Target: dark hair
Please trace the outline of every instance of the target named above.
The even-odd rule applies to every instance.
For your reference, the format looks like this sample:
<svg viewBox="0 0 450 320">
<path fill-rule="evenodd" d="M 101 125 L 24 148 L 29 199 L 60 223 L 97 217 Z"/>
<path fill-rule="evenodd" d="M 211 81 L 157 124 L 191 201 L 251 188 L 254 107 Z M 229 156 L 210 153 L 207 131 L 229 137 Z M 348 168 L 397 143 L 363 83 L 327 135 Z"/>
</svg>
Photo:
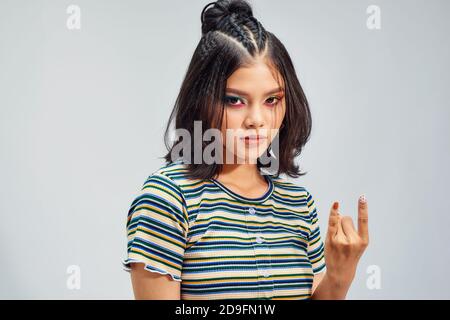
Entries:
<svg viewBox="0 0 450 320">
<path fill-rule="evenodd" d="M 277 176 L 284 173 L 292 177 L 296 177 L 304 175 L 295 163 L 295 157 L 299 155 L 310 136 L 312 124 L 311 114 L 307 100 L 297 77 L 294 66 L 286 49 L 279 39 L 272 33 L 266 30 L 254 16 L 251 6 L 245 0 L 220 0 L 207 4 L 201 12 L 202 36 L 194 52 L 164 133 L 164 140 L 168 153 L 163 157 L 167 164 L 176 160 L 171 158 L 172 149 L 182 142 L 180 138 L 173 145 L 169 146 L 169 131 L 171 123 L 175 117 L 175 129 L 184 128 L 189 132 L 194 146 L 194 121 L 202 120 L 202 133 L 209 128 L 221 128 L 225 105 L 224 100 L 227 78 L 238 68 L 249 65 L 257 55 L 262 54 L 266 63 L 275 71 L 275 76 L 279 81 L 278 72 L 281 76 L 285 95 L 286 111 L 281 128 L 278 132 L 279 137 L 279 154 L 275 153 L 276 159 L 271 156 L 271 161 L 279 161 L 277 173 L 271 173 Z M 201 165 L 191 162 L 188 166 L 188 174 L 191 178 L 208 179 L 216 176 L 222 169 L 222 164 L 206 164 L 202 161 Z M 259 169 L 268 166 L 261 163 L 258 158 L 257 165 Z M 202 141 L 202 151 L 209 144 Z M 191 148 L 191 159 L 194 159 L 194 148 Z"/>
</svg>

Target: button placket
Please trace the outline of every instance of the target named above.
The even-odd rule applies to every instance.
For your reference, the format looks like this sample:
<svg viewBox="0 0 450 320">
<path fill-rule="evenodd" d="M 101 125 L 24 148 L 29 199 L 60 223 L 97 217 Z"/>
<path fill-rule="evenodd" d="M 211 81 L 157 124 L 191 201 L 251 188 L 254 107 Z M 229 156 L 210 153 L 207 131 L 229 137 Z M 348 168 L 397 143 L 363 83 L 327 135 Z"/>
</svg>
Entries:
<svg viewBox="0 0 450 320">
<path fill-rule="evenodd" d="M 257 235 L 255 241 L 259 244 L 263 243 L 264 241 L 261 235 Z"/>
<path fill-rule="evenodd" d="M 258 254 L 263 255 L 264 262 L 258 263 L 259 276 L 264 285 L 265 289 L 270 288 L 269 291 L 264 291 L 265 298 L 272 298 L 274 293 L 274 283 L 272 279 L 270 279 L 271 271 L 271 266 L 272 264 L 269 248 L 262 233 L 260 229 L 259 231 L 255 233 L 255 249 Z"/>
<path fill-rule="evenodd" d="M 259 292 L 259 297 L 265 298 L 269 298 L 273 297 L 274 290 L 274 286 L 273 281 L 269 278 L 271 274 L 270 270 L 271 268 L 271 257 L 264 257 L 260 258 L 257 256 L 265 255 L 269 255 L 268 247 L 264 244 L 265 240 L 263 235 L 260 230 L 256 230 L 249 227 L 249 223 L 254 223 L 256 220 L 257 214 L 256 216 L 257 211 L 254 207 L 250 206 L 246 210 L 248 214 L 246 214 L 247 227 L 247 231 L 250 236 L 251 234 L 253 248 L 255 255 L 255 265 L 259 280 L 261 283 L 261 288 Z M 264 259 L 269 261 L 261 261 L 258 259 Z"/>
<path fill-rule="evenodd" d="M 273 279 L 270 278 L 271 272 L 271 264 L 272 264 L 268 246 L 259 244 L 254 244 L 254 248 L 257 255 L 262 256 L 260 261 L 257 260 L 258 277 L 261 285 L 260 295 L 261 295 L 265 298 L 272 298 L 274 294 L 274 284 Z"/>
</svg>

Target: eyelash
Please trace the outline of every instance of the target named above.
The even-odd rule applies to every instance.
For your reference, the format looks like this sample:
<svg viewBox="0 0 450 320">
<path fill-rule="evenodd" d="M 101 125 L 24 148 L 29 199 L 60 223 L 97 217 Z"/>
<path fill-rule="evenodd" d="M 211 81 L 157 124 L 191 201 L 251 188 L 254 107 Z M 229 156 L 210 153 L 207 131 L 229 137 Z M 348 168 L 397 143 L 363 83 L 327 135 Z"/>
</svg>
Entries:
<svg viewBox="0 0 450 320">
<path fill-rule="evenodd" d="M 236 99 L 241 101 L 242 103 L 242 99 L 240 97 L 232 96 L 225 96 L 225 98 L 224 99 L 226 104 L 235 107 L 239 105 L 231 104 L 229 103 L 229 99 Z M 268 105 L 274 106 L 278 105 L 278 104 L 282 98 L 283 97 L 277 96 L 272 96 L 267 99 L 275 98 L 276 100 L 276 102 L 272 104 L 270 104 Z"/>
</svg>

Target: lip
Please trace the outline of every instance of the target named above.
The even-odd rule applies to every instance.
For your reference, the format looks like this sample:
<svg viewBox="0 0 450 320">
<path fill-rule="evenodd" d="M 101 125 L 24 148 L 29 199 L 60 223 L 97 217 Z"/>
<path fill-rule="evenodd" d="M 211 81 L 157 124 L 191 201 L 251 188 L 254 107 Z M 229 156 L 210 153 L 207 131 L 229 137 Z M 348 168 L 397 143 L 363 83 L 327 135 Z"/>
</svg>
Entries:
<svg viewBox="0 0 450 320">
<path fill-rule="evenodd" d="M 250 135 L 242 137 L 241 138 L 241 139 L 246 140 L 246 139 L 255 140 L 261 140 L 266 139 L 266 136 L 258 135 Z"/>
<path fill-rule="evenodd" d="M 246 145 L 257 145 L 268 138 L 264 137 L 266 136 L 250 135 L 252 136 L 240 137 L 242 138 L 240 139 L 244 141 Z"/>
</svg>

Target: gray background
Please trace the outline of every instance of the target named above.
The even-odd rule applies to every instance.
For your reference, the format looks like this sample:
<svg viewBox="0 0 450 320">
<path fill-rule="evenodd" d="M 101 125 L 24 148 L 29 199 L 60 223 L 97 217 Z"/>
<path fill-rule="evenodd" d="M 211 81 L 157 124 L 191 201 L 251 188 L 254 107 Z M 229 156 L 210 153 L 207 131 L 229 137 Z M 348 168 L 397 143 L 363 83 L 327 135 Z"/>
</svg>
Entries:
<svg viewBox="0 0 450 320">
<path fill-rule="evenodd" d="M 0 0 L 0 171 L 1 253 L 0 299 L 133 299 L 129 274 L 122 270 L 120 259 L 125 257 L 126 247 L 125 221 L 129 205 L 147 176 L 163 163 L 163 130 L 194 49 L 200 38 L 200 11 L 208 1 L 36 1 Z M 449 108 L 449 1 L 323 1 L 258 1 L 252 1 L 255 16 L 284 43 L 290 53 L 311 106 L 313 117 L 313 134 L 298 162 L 308 174 L 294 181 L 309 188 L 316 200 L 322 232 L 325 237 L 331 201 L 340 200 L 342 213 L 356 218 L 357 195 L 366 193 L 370 210 L 370 244 L 359 264 L 357 274 L 347 298 L 352 299 L 450 299 L 448 268 L 450 211 L 448 205 L 450 113 Z M 66 26 L 67 8 L 71 3 L 81 7 L 81 30 L 69 30 Z M 371 3 L 381 7 L 381 30 L 368 30 L 366 9 Z M 373 291 L 366 286 L 367 268 L 375 264 L 381 269 L 381 288 Z M 81 289 L 68 290 L 66 268 L 77 264 L 81 269 Z"/>
</svg>

